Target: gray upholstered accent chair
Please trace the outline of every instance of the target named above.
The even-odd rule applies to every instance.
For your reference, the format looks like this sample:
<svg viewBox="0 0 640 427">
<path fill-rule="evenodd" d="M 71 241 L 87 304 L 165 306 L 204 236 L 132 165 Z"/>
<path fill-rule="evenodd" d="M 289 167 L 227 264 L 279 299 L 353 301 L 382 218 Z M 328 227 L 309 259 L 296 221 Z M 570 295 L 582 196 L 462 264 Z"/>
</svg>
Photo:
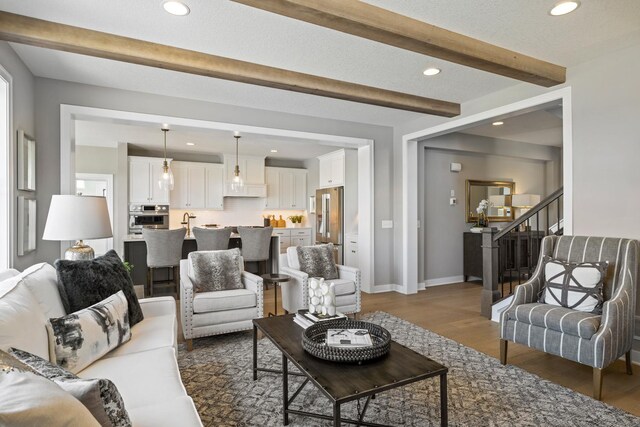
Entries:
<svg viewBox="0 0 640 427">
<path fill-rule="evenodd" d="M 634 333 L 636 294 L 639 268 L 638 241 L 629 239 L 574 236 L 548 236 L 543 239 L 538 265 L 532 277 L 527 282 L 516 287 L 513 302 L 501 313 L 500 326 L 501 341 L 500 354 L 502 364 L 507 362 L 507 342 L 511 341 L 593 367 L 594 398 L 601 399 L 603 369 L 625 354 L 627 374 L 632 375 L 631 352 Z M 604 303 L 601 315 L 589 313 L 537 302 L 544 285 L 543 259 L 546 255 L 557 260 L 572 262 L 609 261 L 604 284 Z"/>
<path fill-rule="evenodd" d="M 259 274 L 266 273 L 266 262 L 269 258 L 271 239 L 273 231 L 273 227 L 256 228 L 248 227 L 238 227 L 238 232 L 240 235 L 242 248 L 241 249 L 242 255 L 245 262 L 258 262 L 258 270 Z"/>
<path fill-rule="evenodd" d="M 252 319 L 264 317 L 263 300 L 263 279 L 238 267 L 241 272 L 241 279 L 244 289 L 237 289 L 206 292 L 196 292 L 195 285 L 195 277 L 191 260 L 193 252 L 188 259 L 181 261 L 180 297 L 180 308 L 182 328 L 188 351 L 193 349 L 193 339 L 203 337 L 253 329 Z"/>
<path fill-rule="evenodd" d="M 148 229 L 144 228 L 142 233 L 147 249 L 147 277 L 148 295 L 153 298 L 154 288 L 154 284 L 172 284 L 175 288 L 175 294 L 177 298 L 180 261 L 182 257 L 182 250 L 186 229 L 182 228 L 171 230 L 164 230 Z M 165 268 L 169 269 L 168 280 L 154 281 L 154 270 L 159 268 Z"/>
<path fill-rule="evenodd" d="M 308 307 L 309 278 L 308 274 L 300 270 L 300 266 L 296 247 L 288 247 L 286 253 L 280 255 L 280 273 L 292 276 L 289 281 L 281 284 L 282 292 L 282 306 L 288 312 L 295 312 Z M 332 279 L 327 281 L 335 284 L 336 302 L 336 307 L 338 311 L 344 314 L 354 314 L 354 316 L 361 311 L 361 271 L 357 268 L 341 265 L 337 265 L 338 275 L 338 279 Z"/>
<path fill-rule="evenodd" d="M 230 237 L 232 231 L 230 228 L 218 229 L 210 229 L 194 227 L 192 231 L 196 241 L 198 251 L 223 250 L 228 249 Z"/>
</svg>

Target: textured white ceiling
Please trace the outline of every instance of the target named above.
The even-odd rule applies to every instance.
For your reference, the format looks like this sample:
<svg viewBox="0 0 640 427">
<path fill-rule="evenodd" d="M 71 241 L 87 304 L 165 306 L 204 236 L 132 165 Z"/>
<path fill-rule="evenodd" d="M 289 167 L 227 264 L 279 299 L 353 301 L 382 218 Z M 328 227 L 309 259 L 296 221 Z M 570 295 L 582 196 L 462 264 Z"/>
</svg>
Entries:
<svg viewBox="0 0 640 427">
<path fill-rule="evenodd" d="M 76 144 L 89 146 L 116 147 L 118 142 L 125 142 L 146 150 L 153 150 L 157 151 L 163 149 L 163 136 L 160 127 L 154 127 L 146 125 L 129 125 L 92 121 L 76 120 Z M 342 147 L 333 146 L 319 141 L 306 140 L 288 137 L 277 137 L 257 134 L 243 133 L 239 145 L 240 154 L 263 156 L 271 158 L 303 160 L 313 158 L 336 150 Z M 235 140 L 232 132 L 223 130 L 183 128 L 172 126 L 167 136 L 167 149 L 171 152 L 211 154 L 235 154 Z M 271 153 L 270 149 L 277 149 L 278 153 Z M 187 142 L 196 143 L 188 147 Z"/>
<path fill-rule="evenodd" d="M 494 126 L 490 123 L 482 125 L 461 131 L 463 133 L 534 144 L 561 147 L 563 142 L 561 107 L 551 110 L 541 110 L 503 119 L 504 124 L 500 126 Z M 499 121 L 500 117 L 496 117 L 494 121 Z"/>
<path fill-rule="evenodd" d="M 464 102 L 517 83 L 513 80 L 449 63 L 252 8 L 225 0 L 187 0 L 192 13 L 185 17 L 175 17 L 163 11 L 160 0 L 133 1 L 127 0 L 100 1 L 96 0 L 0 0 L 2 10 L 49 20 L 249 61 L 383 88 L 458 102 Z M 526 54 L 567 66 L 582 62 L 617 47 L 623 47 L 632 34 L 640 32 L 640 8 L 637 0 L 585 0 L 577 12 L 561 17 L 550 17 L 547 12 L 556 0 L 504 0 L 482 1 L 458 0 L 369 0 L 368 2 L 421 20 Z M 105 86 L 314 116 L 380 124 L 392 125 L 417 118 L 418 114 L 223 81 L 14 44 L 14 48 L 32 71 L 39 76 Z M 443 68 L 441 74 L 430 79 L 420 73 L 428 66 Z"/>
</svg>

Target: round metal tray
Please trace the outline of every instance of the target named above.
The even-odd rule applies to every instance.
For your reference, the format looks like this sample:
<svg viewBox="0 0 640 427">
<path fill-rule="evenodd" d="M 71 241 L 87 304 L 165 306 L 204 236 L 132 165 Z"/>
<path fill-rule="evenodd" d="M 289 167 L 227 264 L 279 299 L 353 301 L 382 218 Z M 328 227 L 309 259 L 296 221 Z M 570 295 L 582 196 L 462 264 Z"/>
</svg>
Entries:
<svg viewBox="0 0 640 427">
<path fill-rule="evenodd" d="M 391 342 L 391 335 L 387 330 L 378 325 L 369 322 L 341 319 L 316 323 L 305 330 L 303 334 L 302 345 L 305 350 L 312 355 L 321 359 L 335 362 L 360 363 L 379 358 L 387 354 L 390 348 Z M 326 343 L 326 334 L 328 329 L 364 329 L 368 330 L 373 342 L 373 346 L 357 348 L 345 348 L 329 346 Z"/>
</svg>

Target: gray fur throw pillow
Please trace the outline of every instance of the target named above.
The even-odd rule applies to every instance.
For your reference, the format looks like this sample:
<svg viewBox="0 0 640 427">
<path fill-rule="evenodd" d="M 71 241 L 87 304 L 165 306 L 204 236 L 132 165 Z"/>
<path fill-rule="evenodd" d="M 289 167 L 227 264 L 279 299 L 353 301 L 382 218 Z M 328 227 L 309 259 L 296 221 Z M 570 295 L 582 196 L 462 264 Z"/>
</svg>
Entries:
<svg viewBox="0 0 640 427">
<path fill-rule="evenodd" d="M 72 261 L 68 260 L 57 260 L 54 264 L 57 271 L 60 296 L 66 312 L 71 313 L 81 310 L 93 305 L 122 290 L 127 300 L 130 326 L 133 326 L 143 320 L 143 313 L 135 293 L 132 280 L 119 256 L 114 250 L 110 250 L 104 255 L 91 260 Z"/>
<path fill-rule="evenodd" d="M 305 272 L 311 277 L 321 277 L 328 280 L 339 278 L 337 268 L 334 259 L 334 245 L 330 243 L 325 245 L 308 246 L 304 247 L 296 247 L 301 271 Z"/>
<path fill-rule="evenodd" d="M 205 292 L 236 289 L 244 289 L 241 279 L 242 259 L 240 249 L 236 248 L 230 250 L 208 251 L 198 251 L 189 253 L 188 257 L 193 271 L 192 277 L 197 292 Z"/>
<path fill-rule="evenodd" d="M 0 365 L 4 362 L 12 368 L 24 372 L 31 372 L 53 381 L 66 391 L 70 393 L 85 405 L 102 426 L 127 427 L 132 425 L 128 414 L 125 408 L 123 399 L 114 383 L 107 379 L 82 379 L 61 367 L 28 352 L 12 348 L 9 355 L 0 351 Z M 14 358 L 14 363 L 10 362 L 9 358 Z"/>
</svg>

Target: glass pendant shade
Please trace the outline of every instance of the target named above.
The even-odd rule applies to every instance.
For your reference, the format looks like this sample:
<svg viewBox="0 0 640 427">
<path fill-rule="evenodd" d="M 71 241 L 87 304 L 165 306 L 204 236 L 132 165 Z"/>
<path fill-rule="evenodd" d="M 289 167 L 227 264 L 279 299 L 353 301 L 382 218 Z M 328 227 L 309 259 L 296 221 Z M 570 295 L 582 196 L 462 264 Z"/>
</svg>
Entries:
<svg viewBox="0 0 640 427">
<path fill-rule="evenodd" d="M 174 176 L 170 167 L 167 161 L 165 159 L 163 166 L 163 172 L 158 182 L 160 190 L 165 190 L 172 191 L 174 188 Z"/>
<path fill-rule="evenodd" d="M 164 139 L 164 154 L 163 171 L 158 182 L 159 188 L 162 190 L 172 191 L 174 188 L 174 177 L 171 169 L 167 160 L 167 143 L 166 141 L 167 137 L 167 133 L 169 130 L 169 124 L 163 124 L 162 128 Z"/>
<path fill-rule="evenodd" d="M 233 135 L 236 140 L 236 163 L 234 171 L 234 176 L 231 182 L 231 190 L 234 192 L 240 192 L 244 186 L 244 182 L 240 174 L 239 161 L 239 147 L 238 149 L 239 139 L 242 137 L 237 133 Z"/>
</svg>

